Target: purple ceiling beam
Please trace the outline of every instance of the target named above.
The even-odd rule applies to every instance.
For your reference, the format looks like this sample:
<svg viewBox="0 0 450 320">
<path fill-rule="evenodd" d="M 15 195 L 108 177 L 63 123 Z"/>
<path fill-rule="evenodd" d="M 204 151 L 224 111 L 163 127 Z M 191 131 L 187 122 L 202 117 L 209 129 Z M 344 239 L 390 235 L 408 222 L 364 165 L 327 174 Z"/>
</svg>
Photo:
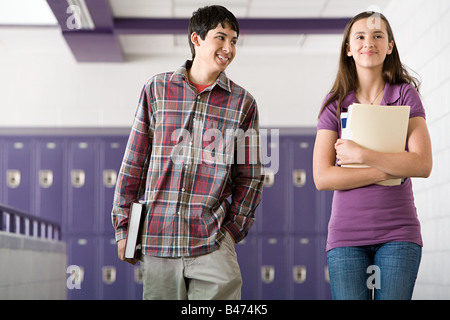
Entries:
<svg viewBox="0 0 450 320">
<path fill-rule="evenodd" d="M 114 22 L 108 0 L 85 0 L 86 5 L 95 27 L 93 30 L 86 30 L 74 28 L 74 11 L 70 9 L 67 1 L 57 0 L 47 0 L 47 1 L 57 20 L 61 28 L 62 33 L 76 60 L 80 62 L 123 62 L 124 58 L 121 48 L 113 29 Z"/>
<path fill-rule="evenodd" d="M 79 31 L 75 32 L 71 31 L 69 32 L 63 32 L 64 37 L 74 56 L 78 62 L 123 62 L 124 60 L 121 47 L 114 34 L 111 32 L 105 32 Z"/>
<path fill-rule="evenodd" d="M 66 1 L 56 0 L 47 0 L 47 2 L 49 6 L 57 20 L 59 25 L 60 25 L 62 31 L 64 31 L 69 30 L 67 26 L 67 21 L 70 15 L 66 13 L 68 8 L 68 4 Z"/>
<path fill-rule="evenodd" d="M 114 30 L 116 34 L 187 34 L 188 33 L 189 19 L 183 18 L 114 18 Z"/>
<path fill-rule="evenodd" d="M 249 34 L 338 34 L 343 33 L 346 25 L 350 20 L 352 18 L 315 18 L 285 19 L 277 19 L 249 18 L 247 19 L 239 19 L 240 28 L 242 33 Z"/>
<path fill-rule="evenodd" d="M 124 58 L 117 35 L 126 34 L 188 34 L 189 18 L 153 18 L 143 19 L 121 18 L 113 18 L 108 0 L 85 0 L 86 6 L 95 26 L 93 30 L 81 30 L 74 28 L 74 13 L 69 8 L 67 1 L 61 0 L 46 0 L 54 14 L 61 28 L 62 33 L 76 60 L 80 62 L 123 62 Z M 350 18 L 310 18 L 288 19 L 253 18 L 240 18 L 239 21 L 241 34 L 331 34 L 342 33 Z"/>
<path fill-rule="evenodd" d="M 103 29 L 112 30 L 114 25 L 112 12 L 110 8 L 108 0 L 85 0 L 88 9 L 92 19 L 95 25 L 95 29 Z"/>
<path fill-rule="evenodd" d="M 346 25 L 351 18 L 310 18 L 288 19 L 252 18 L 241 18 L 239 21 L 241 34 L 337 34 L 342 33 Z M 114 32 L 117 34 L 187 34 L 189 22 L 188 18 L 154 18 L 142 19 L 120 18 L 114 18 Z"/>
</svg>

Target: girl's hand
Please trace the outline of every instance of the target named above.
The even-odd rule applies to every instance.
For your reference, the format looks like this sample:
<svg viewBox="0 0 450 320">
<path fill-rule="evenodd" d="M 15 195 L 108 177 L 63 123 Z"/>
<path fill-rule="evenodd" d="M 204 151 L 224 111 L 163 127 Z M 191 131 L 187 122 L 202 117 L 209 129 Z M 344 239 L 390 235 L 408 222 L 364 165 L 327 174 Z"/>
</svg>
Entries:
<svg viewBox="0 0 450 320">
<path fill-rule="evenodd" d="M 360 146 L 356 143 L 350 140 L 338 139 L 334 145 L 336 152 L 337 165 L 354 164 L 363 164 L 363 152 L 364 148 Z"/>
</svg>

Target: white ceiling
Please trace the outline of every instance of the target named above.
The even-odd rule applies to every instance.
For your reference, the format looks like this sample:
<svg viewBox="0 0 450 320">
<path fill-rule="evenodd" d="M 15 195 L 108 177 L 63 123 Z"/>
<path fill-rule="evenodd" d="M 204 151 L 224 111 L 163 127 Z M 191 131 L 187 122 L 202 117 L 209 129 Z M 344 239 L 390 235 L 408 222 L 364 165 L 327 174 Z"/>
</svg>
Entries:
<svg viewBox="0 0 450 320">
<path fill-rule="evenodd" d="M 234 13 L 237 18 L 286 18 L 351 17 L 360 12 L 367 10 L 382 11 L 391 0 L 223 0 L 218 2 Z M 241 35 L 238 44 L 240 52 L 255 54 L 280 53 L 294 53 L 319 54 L 336 53 L 339 49 L 342 38 L 342 35 L 303 35 Z M 169 0 L 165 1 L 157 0 L 109 0 L 114 17 L 137 18 L 165 17 L 188 18 L 198 8 L 203 6 L 218 3 L 213 1 L 201 0 Z M 171 35 L 126 35 L 118 37 L 125 54 L 159 54 L 165 52 L 184 52 L 188 50 L 187 43 L 187 36 Z"/>
<path fill-rule="evenodd" d="M 0 25 L 38 25 L 36 26 L 44 25 L 57 26 L 57 21 L 47 3 L 45 0 L 0 0 Z"/>
<path fill-rule="evenodd" d="M 330 17 L 350 17 L 362 11 L 369 10 L 383 11 L 391 0 L 223 0 L 216 2 L 201 0 L 108 0 L 114 17 L 131 18 L 151 18 L 190 17 L 196 9 L 205 5 L 218 3 L 225 6 L 239 18 L 307 18 Z M 239 51 L 253 54 L 286 53 L 325 54 L 330 52 L 334 54 L 340 45 L 342 35 L 241 35 L 238 43 Z M 57 27 L 56 20 L 48 6 L 45 0 L 0 0 L 0 47 L 7 47 L 11 52 L 16 47 L 23 50 L 22 41 L 30 41 L 20 38 L 20 30 L 11 26 L 27 26 L 46 26 Z M 119 41 L 125 55 L 154 55 L 190 52 L 187 43 L 187 36 L 173 35 L 119 35 Z M 39 41 L 33 41 L 32 46 L 40 46 Z M 48 45 L 48 41 L 42 41 L 41 46 Z M 40 28 L 39 34 L 46 32 Z M 34 48 L 40 52 L 44 48 Z M 27 32 L 29 37 L 29 28 Z"/>
<path fill-rule="evenodd" d="M 114 16 L 119 17 L 190 17 L 197 8 L 207 5 L 216 4 L 220 4 L 226 7 L 235 14 L 237 18 L 262 17 L 286 18 L 323 17 L 347 17 L 352 16 L 362 11 L 375 8 L 382 10 L 390 0 L 225 0 L 217 1 L 195 0 L 109 0 Z"/>
</svg>

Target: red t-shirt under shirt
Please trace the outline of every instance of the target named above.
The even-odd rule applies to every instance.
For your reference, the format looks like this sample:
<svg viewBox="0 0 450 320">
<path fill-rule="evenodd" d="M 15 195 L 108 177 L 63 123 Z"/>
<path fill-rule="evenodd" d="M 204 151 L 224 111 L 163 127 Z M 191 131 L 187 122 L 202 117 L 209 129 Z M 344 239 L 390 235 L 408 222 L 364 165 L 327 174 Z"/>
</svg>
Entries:
<svg viewBox="0 0 450 320">
<path fill-rule="evenodd" d="M 201 85 L 191 82 L 196 88 L 197 88 L 198 92 L 202 92 L 206 87 L 210 86 L 210 84 L 205 85 Z"/>
</svg>

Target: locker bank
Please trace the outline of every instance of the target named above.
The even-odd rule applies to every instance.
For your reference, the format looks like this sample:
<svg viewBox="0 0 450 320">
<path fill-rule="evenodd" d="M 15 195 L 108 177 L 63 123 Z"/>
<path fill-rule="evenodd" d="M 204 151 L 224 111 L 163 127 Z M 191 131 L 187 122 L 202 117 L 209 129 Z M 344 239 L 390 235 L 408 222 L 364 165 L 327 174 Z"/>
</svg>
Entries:
<svg viewBox="0 0 450 320">
<path fill-rule="evenodd" d="M 119 260 L 110 216 L 116 181 L 142 87 L 149 78 L 158 73 L 175 70 L 191 57 L 186 35 L 189 17 L 205 1 L 35 0 L 5 0 L 0 3 L 0 210 L 0 299 L 142 300 L 142 272 L 138 263 L 135 267 Z M 318 112 L 335 76 L 344 26 L 352 17 L 365 10 L 380 10 L 390 21 L 403 62 L 420 75 L 422 82 L 421 95 L 433 144 L 434 169 L 431 178 L 413 180 L 415 201 L 422 228 L 424 243 L 422 259 L 413 299 L 450 299 L 448 231 L 450 216 L 446 203 L 450 186 L 449 170 L 443 165 L 450 162 L 448 125 L 450 118 L 450 68 L 446 54 L 450 40 L 443 32 L 450 28 L 450 3 L 446 1 L 403 0 L 325 1 L 294 0 L 270 1 L 225 1 L 218 1 L 235 14 L 241 25 L 236 57 L 225 73 L 228 77 L 248 90 L 257 100 L 266 172 L 262 200 L 255 213 L 256 221 L 246 238 L 235 246 L 243 279 L 242 300 L 330 300 L 331 295 L 325 249 L 333 192 L 316 190 L 312 176 L 312 160 Z"/>
<path fill-rule="evenodd" d="M 68 299 L 139 299 L 142 295 L 142 282 L 140 266 L 132 266 L 117 259 L 117 251 L 110 215 L 116 179 L 128 138 L 128 130 L 111 128 L 107 130 L 96 129 L 84 130 L 68 129 L 48 132 L 36 129 L 27 130 L 19 135 L 4 131 L 0 140 L 2 155 L 2 170 L 6 184 L 2 185 L 0 201 L 8 207 L 2 207 L 3 229 L 11 232 L 61 241 L 66 243 Z M 318 192 L 313 183 L 311 161 L 315 132 L 311 129 L 261 129 L 264 153 L 268 155 L 267 143 L 271 145 L 271 162 L 267 163 L 267 173 L 264 190 L 265 196 L 257 210 L 258 218 L 248 238 L 235 246 L 244 280 L 242 298 L 247 299 L 326 299 L 330 297 L 325 253 L 326 228 L 330 210 L 332 192 Z M 54 230 L 35 233 L 33 228 L 25 228 L 25 224 L 32 224 L 34 217 L 38 224 L 50 222 Z M 8 206 L 17 209 L 10 212 Z"/>
</svg>

